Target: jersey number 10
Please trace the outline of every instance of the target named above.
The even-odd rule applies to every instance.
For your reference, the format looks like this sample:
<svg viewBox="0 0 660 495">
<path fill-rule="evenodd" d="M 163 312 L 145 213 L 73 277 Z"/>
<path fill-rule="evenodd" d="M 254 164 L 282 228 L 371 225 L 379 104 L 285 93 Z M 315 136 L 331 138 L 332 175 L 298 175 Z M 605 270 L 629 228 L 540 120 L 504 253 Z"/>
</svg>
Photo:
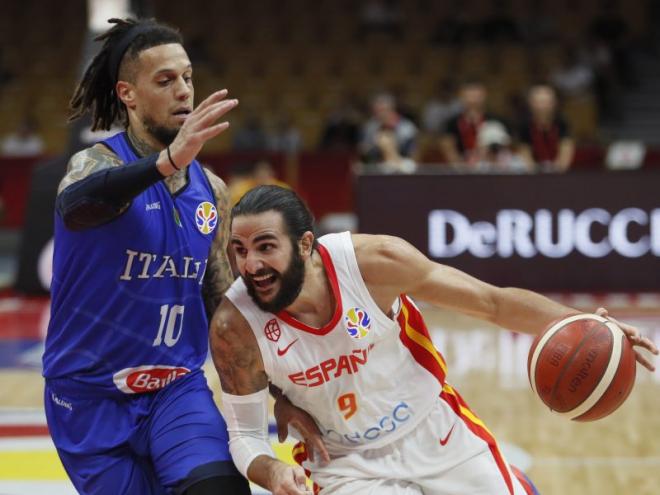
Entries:
<svg viewBox="0 0 660 495">
<path fill-rule="evenodd" d="M 161 306 L 160 311 L 160 323 L 157 335 L 153 342 L 152 346 L 159 346 L 164 342 L 166 346 L 173 347 L 177 342 L 181 336 L 184 311 L 185 307 L 182 305 L 174 305 L 170 306 L 166 304 Z M 178 327 L 175 334 L 175 327 L 177 327 L 177 320 L 178 322 Z"/>
</svg>

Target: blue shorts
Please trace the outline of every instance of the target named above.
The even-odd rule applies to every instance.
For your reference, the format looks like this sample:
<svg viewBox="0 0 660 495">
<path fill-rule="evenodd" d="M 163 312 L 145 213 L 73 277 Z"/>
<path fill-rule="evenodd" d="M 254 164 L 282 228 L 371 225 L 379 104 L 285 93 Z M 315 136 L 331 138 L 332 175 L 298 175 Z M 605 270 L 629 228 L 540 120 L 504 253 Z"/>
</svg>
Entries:
<svg viewBox="0 0 660 495">
<path fill-rule="evenodd" d="M 183 493 L 190 485 L 207 478 L 226 475 L 240 476 L 230 458 L 226 425 L 215 404 L 203 374 L 200 370 L 181 377 L 158 392 L 146 394 L 98 398 L 81 398 L 68 394 L 60 379 L 56 388 L 46 382 L 45 407 L 48 426 L 60 458 L 75 487 L 81 494 L 107 495 L 130 494 L 150 495 Z"/>
</svg>

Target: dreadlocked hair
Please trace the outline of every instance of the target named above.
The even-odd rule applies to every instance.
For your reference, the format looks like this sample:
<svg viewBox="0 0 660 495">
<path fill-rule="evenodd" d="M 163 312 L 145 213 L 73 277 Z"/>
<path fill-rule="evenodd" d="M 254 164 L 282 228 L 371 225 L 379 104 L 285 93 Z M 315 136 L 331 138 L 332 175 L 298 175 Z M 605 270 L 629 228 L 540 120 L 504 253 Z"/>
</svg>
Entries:
<svg viewBox="0 0 660 495">
<path fill-rule="evenodd" d="M 69 122 L 73 121 L 83 116 L 86 112 L 91 110 L 92 116 L 92 130 L 102 129 L 109 130 L 118 119 L 122 125 L 127 126 L 127 116 L 125 106 L 117 96 L 115 88 L 117 75 L 111 74 L 109 66 L 112 52 L 118 43 L 129 30 L 137 26 L 149 28 L 140 34 L 130 43 L 119 62 L 119 68 L 128 60 L 135 60 L 141 51 L 164 44 L 174 43 L 183 44 L 182 36 L 175 28 L 159 23 L 154 19 L 125 19 L 111 18 L 108 22 L 115 25 L 104 33 L 96 37 L 94 41 L 104 41 L 103 45 L 98 54 L 94 57 L 84 73 L 69 103 L 71 112 Z"/>
</svg>

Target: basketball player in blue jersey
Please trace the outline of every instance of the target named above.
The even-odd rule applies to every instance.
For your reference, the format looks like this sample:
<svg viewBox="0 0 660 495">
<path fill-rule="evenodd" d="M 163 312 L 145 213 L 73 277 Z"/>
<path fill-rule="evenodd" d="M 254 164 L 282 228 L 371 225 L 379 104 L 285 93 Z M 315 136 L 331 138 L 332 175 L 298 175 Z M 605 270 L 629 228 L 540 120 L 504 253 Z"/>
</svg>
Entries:
<svg viewBox="0 0 660 495">
<path fill-rule="evenodd" d="M 538 493 L 528 478 L 507 464 L 492 434 L 446 379 L 446 363 L 433 345 L 421 314 L 410 297 L 492 322 L 502 327 L 532 333 L 540 333 L 549 323 L 575 311 L 531 291 L 495 287 L 452 268 L 431 261 L 402 239 L 388 236 L 333 234 L 314 239 L 312 214 L 294 192 L 274 186 L 262 186 L 248 192 L 232 210 L 231 242 L 241 277 L 231 285 L 211 323 L 211 349 L 223 389 L 223 408 L 231 437 L 230 448 L 238 470 L 276 495 L 301 495 L 307 493 L 304 470 L 275 460 L 269 445 L 266 427 L 269 382 L 283 392 L 276 405 L 289 401 L 311 414 L 317 424 L 298 424 L 303 438 L 312 438 L 319 428 L 325 448 L 312 460 L 305 444 L 294 448 L 294 456 L 311 475 L 315 493 L 338 495 L 530 495 Z M 657 354 L 656 346 L 631 326 L 619 324 L 633 344 Z M 653 364 L 637 352 L 638 361 L 652 371 Z"/>
<path fill-rule="evenodd" d="M 208 353 L 208 313 L 213 311 L 233 277 L 226 253 L 230 211 L 226 185 L 194 159 L 206 142 L 226 130 L 228 122 L 217 122 L 239 103 L 223 90 L 212 94 L 195 108 L 191 65 L 178 31 L 152 20 L 112 19 L 114 26 L 98 38 L 104 45 L 87 69 L 71 101 L 73 120 L 90 111 L 94 129 L 110 129 L 113 124 L 123 125 L 126 130 L 73 156 L 59 188 L 56 207 L 51 317 L 43 360 L 47 423 L 63 465 L 79 493 L 118 495 L 182 494 L 193 495 L 250 494 L 249 485 L 234 466 L 229 453 L 226 425 L 215 405 L 201 368 Z"/>
</svg>

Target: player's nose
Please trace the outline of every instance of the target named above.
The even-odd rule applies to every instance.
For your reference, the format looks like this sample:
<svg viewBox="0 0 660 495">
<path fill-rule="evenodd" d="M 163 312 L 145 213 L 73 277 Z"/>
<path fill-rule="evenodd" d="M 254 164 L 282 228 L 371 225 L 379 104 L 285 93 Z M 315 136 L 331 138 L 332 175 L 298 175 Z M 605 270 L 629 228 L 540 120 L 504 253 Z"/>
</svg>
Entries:
<svg viewBox="0 0 660 495">
<path fill-rule="evenodd" d="M 179 100 L 186 100 L 190 96 L 192 92 L 191 88 L 183 77 L 179 77 L 176 82 L 175 87 L 175 97 Z"/>
<path fill-rule="evenodd" d="M 259 256 L 258 253 L 254 253 L 248 252 L 246 259 L 246 271 L 251 274 L 254 274 L 258 272 L 258 270 L 262 269 L 264 266 L 263 262 Z"/>
</svg>

